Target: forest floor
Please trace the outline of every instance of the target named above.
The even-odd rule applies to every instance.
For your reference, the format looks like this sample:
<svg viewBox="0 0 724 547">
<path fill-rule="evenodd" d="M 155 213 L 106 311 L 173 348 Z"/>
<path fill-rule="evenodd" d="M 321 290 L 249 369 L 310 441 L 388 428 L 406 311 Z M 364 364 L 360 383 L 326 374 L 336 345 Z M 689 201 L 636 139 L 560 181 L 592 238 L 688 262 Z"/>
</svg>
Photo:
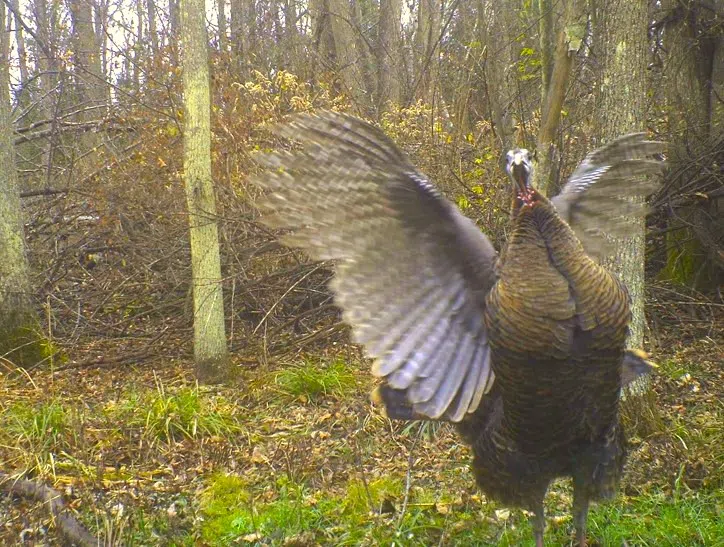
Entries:
<svg viewBox="0 0 724 547">
<path fill-rule="evenodd" d="M 469 452 L 448 425 L 393 424 L 368 402 L 374 384 L 367 366 L 352 348 L 340 348 L 333 354 L 296 359 L 243 370 L 237 386 L 201 387 L 195 384 L 189 363 L 143 364 L 105 369 L 40 370 L 0 376 L 0 471 L 46 483 L 60 492 L 78 519 L 100 538 L 101 545 L 420 545 L 533 545 L 526 514 L 488 502 L 475 488 L 469 465 Z M 589 520 L 591 545 L 630 546 L 724 546 L 724 336 L 712 330 L 694 335 L 675 331 L 659 335 L 658 368 L 652 382 L 657 411 L 633 426 L 630 457 L 620 495 L 611 503 L 595 506 Z M 0 545 L 62 545 L 56 527 L 41 504 L 0 493 Z M 570 489 L 568 481 L 555 482 L 547 497 L 548 525 L 545 539 L 550 546 L 571 544 Z"/>
</svg>

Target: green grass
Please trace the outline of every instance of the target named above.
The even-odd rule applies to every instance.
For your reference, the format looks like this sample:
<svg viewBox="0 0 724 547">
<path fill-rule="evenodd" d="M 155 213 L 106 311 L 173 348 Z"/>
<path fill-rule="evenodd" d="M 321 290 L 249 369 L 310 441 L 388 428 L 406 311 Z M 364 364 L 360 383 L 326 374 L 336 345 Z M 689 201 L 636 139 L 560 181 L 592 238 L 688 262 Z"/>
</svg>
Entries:
<svg viewBox="0 0 724 547">
<path fill-rule="evenodd" d="M 493 504 L 474 502 L 443 503 L 437 489 L 421 490 L 412 491 L 404 516 L 400 517 L 404 497 L 403 484 L 399 479 L 382 478 L 370 481 L 366 486 L 359 480 L 350 481 L 346 494 L 340 495 L 312 491 L 303 485 L 293 484 L 283 479 L 277 481 L 277 499 L 266 503 L 256 500 L 245 480 L 234 475 L 215 475 L 209 478 L 208 486 L 201 496 L 202 538 L 208 545 L 228 545 L 241 542 L 257 545 L 285 545 L 293 538 L 306 538 L 307 544 L 338 545 L 393 545 L 401 547 L 420 547 L 430 545 L 467 545 L 534 546 L 529 520 L 521 511 L 507 511 Z M 609 504 L 593 506 L 589 520 L 589 539 L 593 545 L 620 547 L 625 540 L 630 546 L 653 547 L 724 546 L 724 495 L 718 493 L 692 494 L 675 498 L 662 496 L 621 497 Z M 548 545 L 571 545 L 573 540 L 572 524 L 567 507 L 555 522 L 550 518 L 545 538 Z"/>
<path fill-rule="evenodd" d="M 303 401 L 312 401 L 327 397 L 341 397 L 352 392 L 356 386 L 355 377 L 344 362 L 338 360 L 325 365 L 321 363 L 308 361 L 301 365 L 288 367 L 279 371 L 275 374 L 274 381 L 279 390 L 284 394 L 294 399 L 299 399 Z"/>
<path fill-rule="evenodd" d="M 348 485 L 347 492 L 342 504 L 343 512 L 353 519 L 357 516 L 366 515 L 370 512 L 383 512 L 392 499 L 402 499 L 403 487 L 401 478 L 390 478 L 384 477 L 364 483 L 360 480 L 351 481 Z"/>
<path fill-rule="evenodd" d="M 201 393 L 198 386 L 190 387 L 168 388 L 157 382 L 156 389 L 142 392 L 132 392 L 121 402 L 110 405 L 106 408 L 107 412 L 119 418 L 126 427 L 140 428 L 145 438 L 151 441 L 179 441 L 185 438 L 195 439 L 207 436 L 228 435 L 239 431 L 241 427 L 235 417 L 235 407 L 222 397 Z"/>
<path fill-rule="evenodd" d="M 65 455 L 74 443 L 76 436 L 75 422 L 70 411 L 58 401 L 53 400 L 32 404 L 25 402 L 16 402 L 5 408 L 0 416 L 0 444 L 12 449 L 12 465 L 41 474 L 55 474 L 60 463 L 58 458 L 61 454 Z"/>
<path fill-rule="evenodd" d="M 30 448 L 34 451 L 44 453 L 58 448 L 67 441 L 70 432 L 68 411 L 56 400 L 35 405 L 20 402 L 13 404 L 4 411 L 2 421 L 6 433 L 17 440 L 19 444 Z"/>
<path fill-rule="evenodd" d="M 659 496 L 650 495 L 622 500 L 615 504 L 598 507 L 589 522 L 590 533 L 605 546 L 620 546 L 624 540 L 639 547 L 724 546 L 724 497 L 721 493 L 693 495 L 675 499 Z"/>
<path fill-rule="evenodd" d="M 240 542 L 253 543 L 263 541 L 281 545 L 284 539 L 312 530 L 323 530 L 332 524 L 326 517 L 326 513 L 332 510 L 329 502 L 311 503 L 302 485 L 298 485 L 281 478 L 277 481 L 278 500 L 266 503 L 255 503 L 243 478 L 234 475 L 216 474 L 211 477 L 207 487 L 201 495 L 200 508 L 203 519 L 201 526 L 201 537 L 206 545 L 232 545 Z"/>
</svg>

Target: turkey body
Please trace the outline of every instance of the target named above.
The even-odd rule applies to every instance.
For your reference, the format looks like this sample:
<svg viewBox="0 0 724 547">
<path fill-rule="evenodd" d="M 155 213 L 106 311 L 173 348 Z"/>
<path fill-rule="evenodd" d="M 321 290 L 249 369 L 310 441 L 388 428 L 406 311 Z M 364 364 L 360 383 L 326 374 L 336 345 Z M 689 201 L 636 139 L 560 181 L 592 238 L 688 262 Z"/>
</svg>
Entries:
<svg viewBox="0 0 724 547">
<path fill-rule="evenodd" d="M 356 341 L 375 359 L 371 372 L 384 380 L 374 397 L 383 403 L 390 418 L 446 420 L 454 423 L 473 451 L 473 468 L 479 487 L 494 500 L 533 511 L 536 545 L 543 545 L 544 516 L 543 500 L 550 481 L 557 477 L 572 477 L 574 489 L 573 515 L 580 546 L 585 544 L 589 500 L 613 496 L 625 460 L 625 437 L 617 414 L 621 383 L 649 370 L 647 361 L 625 348 L 630 312 L 628 295 L 622 284 L 590 257 L 605 254 L 606 234 L 626 235 L 633 219 L 643 216 L 642 198 L 652 191 L 653 186 L 631 180 L 661 171 L 662 162 L 651 158 L 663 148 L 639 134 L 625 136 L 586 156 L 557 197 L 549 201 L 528 185 L 531 156 L 523 149 L 509 152 L 508 169 L 513 189 L 511 235 L 501 257 L 474 223 L 449 203 L 381 130 L 350 116 L 328 112 L 299 116 L 277 130 L 280 135 L 306 143 L 304 150 L 272 153 L 258 160 L 271 169 L 255 181 L 268 192 L 260 204 L 267 226 L 286 229 L 283 242 L 306 249 L 314 258 L 335 260 L 336 275 L 331 288 Z"/>
<path fill-rule="evenodd" d="M 491 347 L 491 359 L 496 378 L 493 391 L 475 413 L 459 424 L 458 428 L 472 448 L 474 456 L 473 468 L 478 484 L 487 495 L 507 505 L 518 506 L 542 515 L 542 501 L 551 480 L 557 477 L 573 476 L 580 505 L 586 500 L 611 497 L 625 462 L 623 430 L 618 420 L 618 404 L 625 344 L 630 314 L 628 295 L 623 285 L 606 270 L 589 258 L 571 230 L 547 200 L 539 196 L 531 205 L 514 204 L 514 230 L 498 267 L 498 279 L 488 295 L 484 314 Z"/>
</svg>

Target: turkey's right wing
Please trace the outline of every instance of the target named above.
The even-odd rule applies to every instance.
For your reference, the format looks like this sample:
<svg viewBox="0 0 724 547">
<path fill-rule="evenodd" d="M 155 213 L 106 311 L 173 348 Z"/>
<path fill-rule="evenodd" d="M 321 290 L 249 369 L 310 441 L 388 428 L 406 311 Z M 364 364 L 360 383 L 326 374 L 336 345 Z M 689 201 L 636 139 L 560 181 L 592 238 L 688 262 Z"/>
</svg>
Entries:
<svg viewBox="0 0 724 547">
<path fill-rule="evenodd" d="M 442 196 L 381 130 L 355 118 L 329 111 L 316 115 L 300 115 L 276 130 L 279 135 L 304 142 L 304 151 L 271 153 L 258 160 L 270 169 L 254 181 L 269 191 L 260 204 L 266 225 L 290 230 L 281 241 L 307 250 L 314 258 L 337 260 L 337 272 L 332 287 L 346 322 L 352 326 L 354 337 L 376 361 L 372 371 L 394 389 L 402 390 L 416 413 L 435 419 L 442 418 L 457 422 L 475 409 L 493 381 L 488 341 L 483 316 L 486 295 L 494 283 L 496 251 L 477 227 Z"/>
<path fill-rule="evenodd" d="M 589 255 L 597 259 L 609 254 L 612 249 L 610 237 L 625 237 L 634 230 L 636 220 L 646 214 L 645 198 L 657 189 L 659 183 L 650 176 L 661 173 L 664 163 L 660 159 L 665 143 L 647 140 L 644 133 L 635 133 L 622 136 L 587 155 L 570 177 L 560 193 L 551 200 L 561 216 L 571 227 Z"/>
</svg>

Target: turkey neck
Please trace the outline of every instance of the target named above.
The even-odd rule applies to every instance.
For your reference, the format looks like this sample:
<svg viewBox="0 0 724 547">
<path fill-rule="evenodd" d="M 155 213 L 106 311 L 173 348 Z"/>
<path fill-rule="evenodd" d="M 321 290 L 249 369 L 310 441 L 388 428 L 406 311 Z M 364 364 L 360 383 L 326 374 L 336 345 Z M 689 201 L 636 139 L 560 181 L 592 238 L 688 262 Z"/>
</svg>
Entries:
<svg viewBox="0 0 724 547">
<path fill-rule="evenodd" d="M 513 211 L 513 232 L 499 266 L 499 278 L 488 297 L 485 319 L 489 330 L 493 367 L 503 400 L 503 415 L 500 432 L 516 443 L 523 452 L 539 454 L 565 447 L 566 451 L 579 440 L 583 442 L 600 437 L 616 421 L 620 376 L 620 370 L 630 314 L 628 296 L 622 284 L 588 257 L 570 228 L 559 216 L 548 200 L 534 192 L 532 204 L 515 203 Z"/>
</svg>

